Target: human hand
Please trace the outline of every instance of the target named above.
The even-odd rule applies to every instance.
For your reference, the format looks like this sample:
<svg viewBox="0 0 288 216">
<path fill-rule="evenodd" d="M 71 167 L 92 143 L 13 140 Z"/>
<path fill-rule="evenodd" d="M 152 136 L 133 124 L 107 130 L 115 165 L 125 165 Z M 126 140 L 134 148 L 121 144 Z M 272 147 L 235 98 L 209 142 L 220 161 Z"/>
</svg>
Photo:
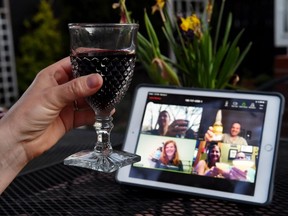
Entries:
<svg viewBox="0 0 288 216">
<path fill-rule="evenodd" d="M 222 174 L 220 173 L 223 171 L 218 168 L 214 166 L 213 166 L 208 170 L 210 171 L 207 171 L 205 175 L 208 176 L 214 177 L 220 175 L 218 174 Z"/>
<path fill-rule="evenodd" d="M 232 167 L 229 173 L 229 178 L 233 180 L 239 180 L 246 181 L 247 179 L 247 171 L 243 171 L 235 167 Z"/>
<path fill-rule="evenodd" d="M 210 126 L 205 134 L 204 139 L 205 137 L 205 141 L 210 141 L 208 142 L 212 141 L 215 135 L 213 131 L 213 128 L 214 127 Z"/>
<path fill-rule="evenodd" d="M 103 80 L 100 75 L 96 74 L 80 77 L 76 79 L 72 79 L 71 65 L 69 56 L 44 69 L 38 73 L 34 81 L 28 89 L 9 111 L 5 115 L 0 122 L 1 137 L 6 142 L 2 146 L 2 150 L 5 146 L 12 149 L 17 146 L 21 146 L 25 153 L 26 159 L 28 161 L 38 156 L 50 148 L 68 131 L 74 127 L 95 123 L 95 116 L 94 112 L 85 101 L 84 97 L 94 94 L 101 88 Z M 75 110 L 74 105 L 74 101 L 78 103 L 79 110 Z"/>
<path fill-rule="evenodd" d="M 167 136 L 171 136 L 175 137 L 178 136 L 180 137 L 185 136 L 186 133 L 188 129 L 188 125 L 189 121 L 187 120 L 182 119 L 178 119 L 176 120 L 175 120 L 169 125 L 168 130 L 166 134 Z"/>
<path fill-rule="evenodd" d="M 156 162 L 161 158 L 162 148 L 163 147 L 159 148 L 158 148 L 151 153 L 150 153 L 148 158 L 154 162 Z"/>
<path fill-rule="evenodd" d="M 214 141 L 218 141 L 222 140 L 223 136 L 223 134 L 216 134 L 215 135 L 214 130 L 212 126 L 210 126 L 205 134 L 204 138 L 206 142 L 207 141 L 209 142 Z"/>
</svg>

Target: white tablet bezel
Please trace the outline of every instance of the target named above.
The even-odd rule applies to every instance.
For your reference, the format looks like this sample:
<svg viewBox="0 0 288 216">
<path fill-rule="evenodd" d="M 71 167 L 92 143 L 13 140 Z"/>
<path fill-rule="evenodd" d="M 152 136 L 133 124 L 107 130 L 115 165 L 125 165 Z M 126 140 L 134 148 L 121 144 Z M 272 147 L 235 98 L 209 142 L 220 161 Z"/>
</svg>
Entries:
<svg viewBox="0 0 288 216">
<path fill-rule="evenodd" d="M 128 152 L 135 152 L 137 142 L 141 128 L 141 123 L 146 103 L 146 100 L 148 92 L 155 92 L 173 94 L 200 96 L 217 97 L 237 99 L 241 99 L 264 100 L 268 101 L 267 106 L 262 136 L 261 150 L 259 156 L 259 161 L 257 171 L 257 178 L 255 182 L 255 191 L 254 196 L 245 195 L 207 189 L 182 185 L 154 181 L 150 180 L 134 178 L 129 177 L 131 165 L 121 168 L 117 173 L 116 180 L 121 183 L 141 186 L 186 193 L 212 197 L 262 205 L 270 203 L 272 199 L 273 185 L 279 135 L 281 120 L 283 113 L 283 95 L 276 93 L 258 92 L 254 91 L 212 90 L 193 89 L 189 88 L 168 87 L 149 85 L 142 85 L 138 87 L 134 97 L 133 107 L 127 131 L 123 149 Z"/>
</svg>

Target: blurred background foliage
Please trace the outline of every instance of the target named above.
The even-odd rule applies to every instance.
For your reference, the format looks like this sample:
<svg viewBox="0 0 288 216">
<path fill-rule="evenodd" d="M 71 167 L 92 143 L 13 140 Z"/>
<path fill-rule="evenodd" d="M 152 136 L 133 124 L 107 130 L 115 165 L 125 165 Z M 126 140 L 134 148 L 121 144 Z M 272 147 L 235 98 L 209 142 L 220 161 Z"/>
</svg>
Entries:
<svg viewBox="0 0 288 216">
<path fill-rule="evenodd" d="M 23 21 L 24 30 L 22 35 L 19 37 L 19 41 L 16 47 L 16 67 L 20 94 L 23 93 L 33 80 L 36 74 L 42 69 L 63 57 L 69 55 L 69 40 L 68 36 L 67 23 L 72 21 L 79 22 L 89 22 L 91 18 L 98 19 L 95 15 L 96 14 L 106 21 L 110 13 L 106 13 L 108 8 L 98 8 L 101 13 L 91 10 L 93 1 L 83 1 L 83 3 L 79 4 L 80 1 L 66 0 L 59 1 L 45 0 L 41 0 L 37 2 L 37 8 L 33 14 Z M 84 11 L 87 11 L 83 19 L 83 13 L 79 13 L 79 8 Z M 108 4 L 100 4 L 104 6 Z"/>
<path fill-rule="evenodd" d="M 26 28 L 26 32 L 19 40 L 20 46 L 18 46 L 19 50 L 19 56 L 16 57 L 16 66 L 18 79 L 18 83 L 20 92 L 23 92 L 27 88 L 34 78 L 37 73 L 43 68 L 52 63 L 56 60 L 60 58 L 63 53 L 63 42 L 62 35 L 59 31 L 59 20 L 55 18 L 52 10 L 51 6 L 48 1 L 41 0 L 37 13 L 29 20 L 24 20 L 23 24 Z"/>
</svg>

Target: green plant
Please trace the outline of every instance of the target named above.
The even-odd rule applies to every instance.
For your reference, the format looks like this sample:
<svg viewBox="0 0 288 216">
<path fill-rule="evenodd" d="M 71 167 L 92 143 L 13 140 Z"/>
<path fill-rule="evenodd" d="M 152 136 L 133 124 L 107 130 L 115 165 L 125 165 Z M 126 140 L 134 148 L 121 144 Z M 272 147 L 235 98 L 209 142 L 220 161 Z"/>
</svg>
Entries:
<svg viewBox="0 0 288 216">
<path fill-rule="evenodd" d="M 16 58 L 16 62 L 19 88 L 20 92 L 23 92 L 30 84 L 33 80 L 36 74 L 42 69 L 52 63 L 56 61 L 63 53 L 61 32 L 59 30 L 57 26 L 59 21 L 54 17 L 52 9 L 49 1 L 45 0 L 40 0 L 39 10 L 34 16 L 31 21 L 25 20 L 24 24 L 28 32 L 20 38 L 20 43 L 19 48 L 20 56 Z"/>
<path fill-rule="evenodd" d="M 154 27 L 149 18 L 147 11 L 144 12 L 144 21 L 148 37 L 144 37 L 142 33 L 138 33 L 138 46 L 137 57 L 146 69 L 150 77 L 155 83 L 191 87 L 198 87 L 216 89 L 222 89 L 231 86 L 231 79 L 234 77 L 238 78 L 235 74 L 236 71 L 248 52 L 252 44 L 251 41 L 242 52 L 238 46 L 240 38 L 244 31 L 243 29 L 232 41 L 229 40 L 232 22 L 232 13 L 229 14 L 224 31 L 222 32 L 223 13 L 225 4 L 225 0 L 222 1 L 216 27 L 215 35 L 212 35 L 212 28 L 211 23 L 214 1 L 210 0 L 207 4 L 201 20 L 195 13 L 187 17 L 178 17 L 174 14 L 169 16 L 167 10 L 167 0 L 156 0 L 156 4 L 152 8 L 152 14 L 159 10 L 163 24 L 162 29 L 169 45 L 175 56 L 175 61 L 163 54 L 160 48 L 160 42 Z M 121 22 L 136 22 L 131 18 L 131 14 L 126 7 L 125 0 L 120 0 L 116 6 L 120 7 L 121 11 Z M 220 33 L 223 33 L 222 40 L 220 42 Z"/>
</svg>

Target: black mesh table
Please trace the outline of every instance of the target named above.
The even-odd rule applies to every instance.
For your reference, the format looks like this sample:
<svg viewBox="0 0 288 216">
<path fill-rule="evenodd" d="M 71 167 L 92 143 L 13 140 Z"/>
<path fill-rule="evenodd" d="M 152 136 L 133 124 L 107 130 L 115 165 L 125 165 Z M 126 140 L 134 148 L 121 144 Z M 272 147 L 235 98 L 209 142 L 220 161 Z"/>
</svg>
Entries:
<svg viewBox="0 0 288 216">
<path fill-rule="evenodd" d="M 0 215 L 56 215 L 138 215 L 136 216 L 146 215 L 216 215 L 288 215 L 288 170 L 287 166 L 288 154 L 288 141 L 282 140 L 280 144 L 277 162 L 274 197 L 271 205 L 267 206 L 256 206 L 194 196 L 121 185 L 115 181 L 115 173 L 109 174 L 105 174 L 76 167 L 64 166 L 62 161 L 66 156 L 83 148 L 83 144 L 79 146 L 79 140 L 87 144 L 87 147 L 93 147 L 93 131 L 80 129 L 73 131 L 63 138 L 57 145 L 40 157 L 31 162 L 20 174 L 5 191 L 0 198 Z M 119 147 L 124 137 L 120 134 L 113 134 L 112 139 L 115 148 Z"/>
</svg>

